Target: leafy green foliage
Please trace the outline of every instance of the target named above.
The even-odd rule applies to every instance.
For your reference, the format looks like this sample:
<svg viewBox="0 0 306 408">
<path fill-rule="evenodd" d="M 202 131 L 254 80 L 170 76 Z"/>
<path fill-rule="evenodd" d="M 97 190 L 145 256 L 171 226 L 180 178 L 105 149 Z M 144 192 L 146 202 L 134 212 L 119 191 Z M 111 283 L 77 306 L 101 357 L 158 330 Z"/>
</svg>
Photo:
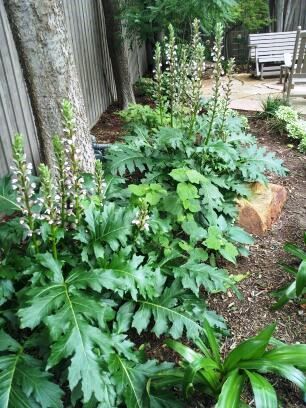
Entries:
<svg viewBox="0 0 306 408">
<path fill-rule="evenodd" d="M 241 395 L 248 380 L 254 395 L 256 407 L 276 407 L 278 403 L 275 389 L 263 375 L 269 373 L 276 374 L 292 382 L 305 392 L 306 383 L 305 370 L 306 344 L 294 345 L 278 345 L 268 350 L 268 346 L 275 329 L 275 325 L 268 326 L 257 335 L 246 340 L 237 346 L 222 359 L 218 342 L 209 324 L 205 320 L 204 325 L 205 336 L 195 340 L 195 345 L 199 351 L 195 351 L 189 347 L 173 340 L 167 340 L 166 344 L 183 358 L 180 368 L 174 368 L 153 377 L 152 382 L 152 388 L 158 390 L 166 388 L 173 385 L 180 386 L 188 397 L 196 389 L 212 396 L 216 399 L 218 408 L 225 408 L 229 406 L 236 408 L 241 406 Z"/>
<path fill-rule="evenodd" d="M 140 300 L 133 305 L 138 309 L 134 311 L 132 326 L 140 333 L 149 326 L 152 316 L 155 323 L 152 330 L 158 337 L 163 334 L 169 332 L 173 338 L 180 338 L 183 334 L 185 328 L 186 333 L 189 338 L 197 337 L 202 328 L 201 324 L 206 316 L 211 321 L 213 325 L 221 329 L 225 329 L 224 321 L 205 310 L 205 304 L 195 296 L 192 295 L 184 290 L 176 280 L 169 288 L 165 288 L 164 292 L 157 298 L 150 300 Z"/>
<path fill-rule="evenodd" d="M 272 21 L 270 17 L 269 8 L 269 3 L 265 0 L 238 0 L 238 4 L 233 7 L 233 18 L 236 23 L 242 23 L 247 30 L 251 32 L 257 32 L 261 29 L 269 26 Z"/>
<path fill-rule="evenodd" d="M 131 127 L 143 125 L 150 129 L 158 128 L 160 124 L 160 116 L 158 110 L 154 109 L 147 105 L 133 104 L 128 107 L 128 108 L 124 110 L 119 113 L 120 116 L 124 121 L 129 129 Z"/>
<path fill-rule="evenodd" d="M 41 165 L 39 184 L 31 183 L 31 165 L 26 163 L 21 136 L 17 137 L 13 150 L 17 176 L 12 183 L 17 193 L 14 197 L 8 179 L 2 193 L 20 203 L 20 207 L 7 207 L 7 198 L 3 200 L 3 208 L 11 217 L 0 224 L 0 328 L 0 405 L 6 407 L 57 407 L 66 406 L 115 407 L 119 406 L 162 407 L 173 402 L 168 394 L 148 395 L 150 377 L 158 371 L 169 369 L 169 364 L 161 364 L 147 359 L 144 352 L 137 351 L 128 334 L 133 327 L 140 333 L 152 326 L 152 332 L 158 335 L 169 334 L 176 338 L 183 336 L 197 337 L 202 329 L 203 318 L 207 318 L 218 332 L 226 332 L 226 326 L 222 318 L 207 309 L 205 301 L 193 287 L 182 287 L 182 278 L 175 278 L 175 270 L 183 263 L 186 249 L 179 249 L 179 242 L 172 238 L 171 217 L 160 218 L 157 208 L 151 219 L 147 213 L 163 203 L 169 193 L 157 182 L 130 185 L 129 189 L 122 189 L 121 177 L 107 175 L 105 179 L 101 163 L 97 163 L 94 175 L 82 175 L 79 170 L 76 152 L 67 138 L 67 148 L 58 137 L 55 144 L 58 175 L 53 176 L 47 166 Z M 73 137 L 74 126 L 69 104 L 65 103 L 63 109 L 68 137 Z M 214 285 L 213 267 L 210 278 L 211 290 L 221 290 L 221 285 Z M 65 170 L 65 160 L 71 160 L 71 172 Z M 206 286 L 209 291 L 208 280 L 201 279 L 197 284 Z M 192 257 L 198 261 L 207 257 L 202 253 Z M 64 189 L 61 180 L 65 180 Z"/>
<path fill-rule="evenodd" d="M 125 20 L 130 34 L 136 34 L 139 38 L 152 40 L 166 27 L 171 23 L 173 24 L 178 33 L 181 38 L 186 38 L 190 35 L 189 28 L 196 17 L 200 20 L 203 28 L 211 33 L 217 21 L 225 22 L 232 19 L 232 8 L 237 2 L 233 0 L 191 0 L 187 2 L 180 0 L 147 0 L 143 1 L 137 0 L 133 0 L 124 3 L 122 12 L 122 16 Z"/>
<path fill-rule="evenodd" d="M 273 128 L 281 133 L 286 133 L 290 138 L 298 140 L 299 144 L 298 148 L 303 152 L 306 150 L 306 121 L 300 118 L 299 114 L 291 106 L 287 106 L 283 104 L 274 111 L 271 119 L 271 123 Z"/>
<path fill-rule="evenodd" d="M 10 177 L 8 176 L 4 176 L 0 181 L 0 210 L 2 214 L 10 215 L 15 211 L 16 211 L 20 210 L 20 206 L 17 204 L 16 199 L 16 195 L 13 190 L 10 181 Z"/>
<path fill-rule="evenodd" d="M 126 113 L 130 131 L 124 143 L 117 143 L 109 149 L 106 166 L 96 162 L 94 174 L 83 175 L 80 171 L 78 153 L 73 142 L 75 125 L 71 103 L 65 100 L 62 106 L 65 134 L 54 139 L 56 168 L 54 174 L 42 164 L 37 182 L 32 182 L 32 168 L 24 156 L 22 137 L 18 135 L 13 146 L 14 168 L 11 189 L 8 179 L 2 183 L 0 205 L 9 217 L 0 221 L 0 325 L 4 332 L 0 354 L 0 375 L 3 380 L 0 386 L 0 396 L 9 408 L 14 406 L 49 407 L 57 406 L 112 407 L 131 407 L 158 408 L 179 406 L 166 389 L 156 392 L 150 377 L 171 372 L 170 384 L 182 378 L 180 370 L 148 360 L 141 346 L 138 350 L 129 338 L 131 331 L 141 333 L 150 329 L 156 336 L 167 335 L 196 339 L 205 332 L 218 365 L 221 360 L 213 333 L 205 328 L 206 320 L 220 334 L 226 333 L 226 326 L 222 318 L 207 309 L 203 294 L 235 289 L 235 281 L 218 263 L 220 257 L 235 263 L 239 254 L 247 254 L 245 246 L 253 243 L 252 237 L 235 225 L 237 196 L 249 196 L 248 182 L 266 181 L 265 171 L 285 172 L 280 163 L 272 154 L 256 146 L 254 139 L 245 133 L 246 123 L 228 110 L 226 103 L 209 104 L 208 115 L 199 115 L 203 50 L 200 40 L 199 21 L 193 23 L 193 40 L 190 50 L 182 52 L 182 63 L 178 65 L 174 52 L 176 48 L 174 32 L 170 26 L 171 41 L 169 67 L 160 83 L 157 109 L 133 107 Z M 173 82 L 179 65 L 190 74 L 182 87 Z M 211 393 L 215 393 L 218 382 L 212 375 Z M 30 372 L 25 380 L 16 368 Z M 287 372 L 287 378 L 296 376 L 301 384 L 300 374 Z M 240 375 L 231 382 L 240 385 Z M 210 359 L 210 368 L 217 367 Z M 214 105 L 214 116 L 209 112 Z"/>
<path fill-rule="evenodd" d="M 301 302 L 304 303 L 303 296 L 306 292 L 306 253 L 304 249 L 300 248 L 294 244 L 287 243 L 284 247 L 285 251 L 289 254 L 295 256 L 300 262 L 297 268 L 281 263 L 283 270 L 294 276 L 294 281 L 290 284 L 272 294 L 277 298 L 277 302 L 273 305 L 273 309 L 278 309 L 285 305 L 289 300 L 297 298 L 301 298 Z M 304 235 L 304 242 L 306 245 L 306 232 Z"/>
<path fill-rule="evenodd" d="M 266 100 L 264 100 L 262 104 L 263 112 L 259 112 L 259 117 L 264 118 L 269 118 L 274 117 L 277 110 L 282 106 L 288 106 L 288 102 L 285 101 L 282 97 L 272 96 L 269 95 Z"/>
<path fill-rule="evenodd" d="M 172 365 L 168 363 L 165 363 L 158 365 L 156 361 L 152 360 L 142 364 L 135 364 L 134 362 L 128 361 L 122 358 L 117 354 L 113 354 L 110 358 L 110 369 L 118 385 L 119 394 L 124 395 L 125 401 L 127 408 L 143 408 L 148 407 L 148 397 L 146 394 L 146 386 L 148 379 L 158 372 L 168 370 Z"/>
<path fill-rule="evenodd" d="M 48 373 L 44 371 L 43 363 L 25 352 L 23 346 L 2 330 L 0 332 L 0 405 L 4 408 L 20 408 L 31 407 L 56 408 L 63 407 L 61 400 L 63 393 L 58 385 L 50 381 L 52 376 Z"/>
<path fill-rule="evenodd" d="M 147 77 L 142 77 L 138 79 L 134 86 L 135 90 L 135 93 L 140 96 L 143 96 L 152 97 L 154 92 L 153 80 L 151 78 Z"/>
</svg>

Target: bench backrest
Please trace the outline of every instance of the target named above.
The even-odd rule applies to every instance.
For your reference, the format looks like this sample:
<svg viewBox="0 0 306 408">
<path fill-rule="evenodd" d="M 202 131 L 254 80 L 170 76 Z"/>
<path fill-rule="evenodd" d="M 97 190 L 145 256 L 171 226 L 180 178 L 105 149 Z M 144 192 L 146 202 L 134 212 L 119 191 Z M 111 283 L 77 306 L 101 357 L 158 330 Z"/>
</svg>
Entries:
<svg viewBox="0 0 306 408">
<path fill-rule="evenodd" d="M 250 48 L 250 57 L 255 59 L 255 50 L 254 46 L 256 46 L 257 52 L 257 56 L 262 59 L 268 59 L 272 57 L 275 61 L 282 61 L 284 58 L 284 53 L 293 54 L 297 33 L 297 31 L 290 31 L 286 32 L 267 33 L 255 34 L 249 34 L 249 45 L 253 47 Z"/>
<path fill-rule="evenodd" d="M 296 41 L 296 47 L 293 54 L 293 61 L 296 61 L 296 66 L 294 70 L 293 71 L 293 77 L 296 78 L 306 78 L 306 32 L 302 30 L 299 34 Z"/>
</svg>

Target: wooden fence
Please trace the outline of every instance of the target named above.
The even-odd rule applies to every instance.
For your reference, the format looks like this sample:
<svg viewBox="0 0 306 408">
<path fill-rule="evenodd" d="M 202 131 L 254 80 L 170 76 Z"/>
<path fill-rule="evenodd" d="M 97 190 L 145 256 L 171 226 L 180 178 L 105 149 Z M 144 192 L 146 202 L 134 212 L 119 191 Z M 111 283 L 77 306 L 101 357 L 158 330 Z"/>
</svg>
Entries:
<svg viewBox="0 0 306 408">
<path fill-rule="evenodd" d="M 107 47 L 104 16 L 101 1 L 95 0 L 63 0 L 66 21 L 71 40 L 74 57 L 83 93 L 88 118 L 90 126 L 94 125 L 101 115 L 116 98 L 116 93 L 111 64 Z M 8 172 L 11 161 L 11 144 L 13 135 L 17 132 L 24 134 L 26 152 L 29 159 L 36 166 L 40 159 L 39 144 L 31 106 L 13 38 L 4 6 L 3 0 L 0 0 L 0 130 L 0 177 Z M 130 41 L 127 45 L 129 54 L 129 69 L 134 83 L 148 68 L 145 48 L 135 43 L 131 46 Z"/>
<path fill-rule="evenodd" d="M 13 135 L 18 132 L 23 133 L 25 140 L 25 148 L 27 156 L 36 166 L 40 159 L 39 146 L 35 124 L 33 118 L 31 107 L 17 53 L 12 34 L 4 7 L 3 0 L 0 0 L 0 96 L 0 176 L 8 173 L 12 158 L 11 146 Z"/>
</svg>

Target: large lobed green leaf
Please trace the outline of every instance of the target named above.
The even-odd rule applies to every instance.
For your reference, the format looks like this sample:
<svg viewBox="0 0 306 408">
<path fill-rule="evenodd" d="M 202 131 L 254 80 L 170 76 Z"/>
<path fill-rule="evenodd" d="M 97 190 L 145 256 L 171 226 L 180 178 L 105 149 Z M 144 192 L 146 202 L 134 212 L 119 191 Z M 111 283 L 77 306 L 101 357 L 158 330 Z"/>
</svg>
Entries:
<svg viewBox="0 0 306 408">
<path fill-rule="evenodd" d="M 185 330 L 188 338 L 195 338 L 203 331 L 202 324 L 205 318 L 210 320 L 212 326 L 216 326 L 221 329 L 227 328 L 221 318 L 208 311 L 204 301 L 196 298 L 195 295 L 189 294 L 184 290 L 178 281 L 174 281 L 170 287 L 166 287 L 161 295 L 157 298 L 149 300 L 140 299 L 135 302 L 130 304 L 135 311 L 131 324 L 140 333 L 148 327 L 152 319 L 155 321 L 152 330 L 158 337 L 163 334 L 168 333 L 176 339 L 182 336 Z"/>
<path fill-rule="evenodd" d="M 2 330 L 0 332 L 0 404 L 1 408 L 58 408 L 63 407 L 62 399 L 63 392 L 58 385 L 50 381 L 52 377 L 49 373 L 45 372 L 42 362 L 26 353 L 21 345 Z"/>
<path fill-rule="evenodd" d="M 49 330 L 51 338 L 51 353 L 48 360 L 48 368 L 52 367 L 65 360 L 69 360 L 68 378 L 71 391 L 81 383 L 84 401 L 88 402 L 93 394 L 99 401 L 107 406 L 113 404 L 116 394 L 109 373 L 103 369 L 100 354 L 105 358 L 117 349 L 130 357 L 130 343 L 124 340 L 125 336 L 114 337 L 104 331 L 107 321 L 113 318 L 114 314 L 109 305 L 89 292 L 81 290 L 84 286 L 93 288 L 99 291 L 102 287 L 99 281 L 99 277 L 87 271 L 88 281 L 84 280 L 84 273 L 74 273 L 64 282 L 47 285 L 29 290 L 27 294 L 28 299 L 27 306 L 21 309 L 18 314 L 21 320 L 21 327 L 33 328 L 41 324 L 45 324 Z M 100 353 L 95 352 L 99 349 Z"/>
</svg>

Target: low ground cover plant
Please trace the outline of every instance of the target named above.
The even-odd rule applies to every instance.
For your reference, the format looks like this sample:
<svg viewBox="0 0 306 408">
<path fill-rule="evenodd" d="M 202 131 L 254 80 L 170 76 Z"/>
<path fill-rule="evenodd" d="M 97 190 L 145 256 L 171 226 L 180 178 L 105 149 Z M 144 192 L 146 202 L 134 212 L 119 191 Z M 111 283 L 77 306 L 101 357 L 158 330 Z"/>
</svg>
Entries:
<svg viewBox="0 0 306 408">
<path fill-rule="evenodd" d="M 272 336 L 275 329 L 275 325 L 268 326 L 255 336 L 248 339 L 238 345 L 223 358 L 216 338 L 207 321 L 204 325 L 206 337 L 195 339 L 195 344 L 197 351 L 179 342 L 172 340 L 167 340 L 166 345 L 179 354 L 182 359 L 181 366 L 162 372 L 152 378 L 152 388 L 163 389 L 173 386 L 179 386 L 187 398 L 191 396 L 196 389 L 215 398 L 217 408 L 236 408 L 249 405 L 244 404 L 242 399 L 243 391 L 249 382 L 254 398 L 256 408 L 275 408 L 279 406 L 276 391 L 271 383 L 263 374 L 276 374 L 290 381 L 298 387 L 305 399 L 306 379 L 304 373 L 306 369 L 306 344 L 289 345 L 273 340 Z M 268 346 L 273 342 L 273 348 Z"/>
<path fill-rule="evenodd" d="M 306 121 L 300 119 L 298 113 L 291 107 L 286 106 L 282 106 L 276 111 L 275 115 L 276 125 L 280 131 L 287 133 L 290 138 L 297 139 L 299 143 L 299 150 L 306 151 Z"/>
<path fill-rule="evenodd" d="M 287 102 L 283 98 L 279 97 L 273 97 L 269 96 L 263 104 L 263 112 L 259 114 L 261 118 L 269 118 L 272 128 L 282 134 L 283 133 L 287 134 L 291 138 L 297 140 L 299 144 L 298 146 L 299 150 L 303 152 L 306 151 L 306 121 L 301 119 L 297 111 L 295 111 L 293 107 L 289 106 Z"/>
<path fill-rule="evenodd" d="M 306 303 L 306 299 L 302 297 L 306 292 L 306 253 L 304 249 L 296 245 L 297 244 L 288 243 L 284 246 L 284 250 L 291 255 L 298 259 L 299 263 L 297 267 L 290 266 L 286 264 L 280 263 L 283 269 L 294 277 L 294 281 L 288 285 L 274 293 L 274 295 L 277 299 L 277 302 L 273 306 L 274 309 L 279 309 L 292 299 L 300 299 L 300 303 Z M 304 233 L 304 242 L 306 246 L 306 233 Z"/>
</svg>

